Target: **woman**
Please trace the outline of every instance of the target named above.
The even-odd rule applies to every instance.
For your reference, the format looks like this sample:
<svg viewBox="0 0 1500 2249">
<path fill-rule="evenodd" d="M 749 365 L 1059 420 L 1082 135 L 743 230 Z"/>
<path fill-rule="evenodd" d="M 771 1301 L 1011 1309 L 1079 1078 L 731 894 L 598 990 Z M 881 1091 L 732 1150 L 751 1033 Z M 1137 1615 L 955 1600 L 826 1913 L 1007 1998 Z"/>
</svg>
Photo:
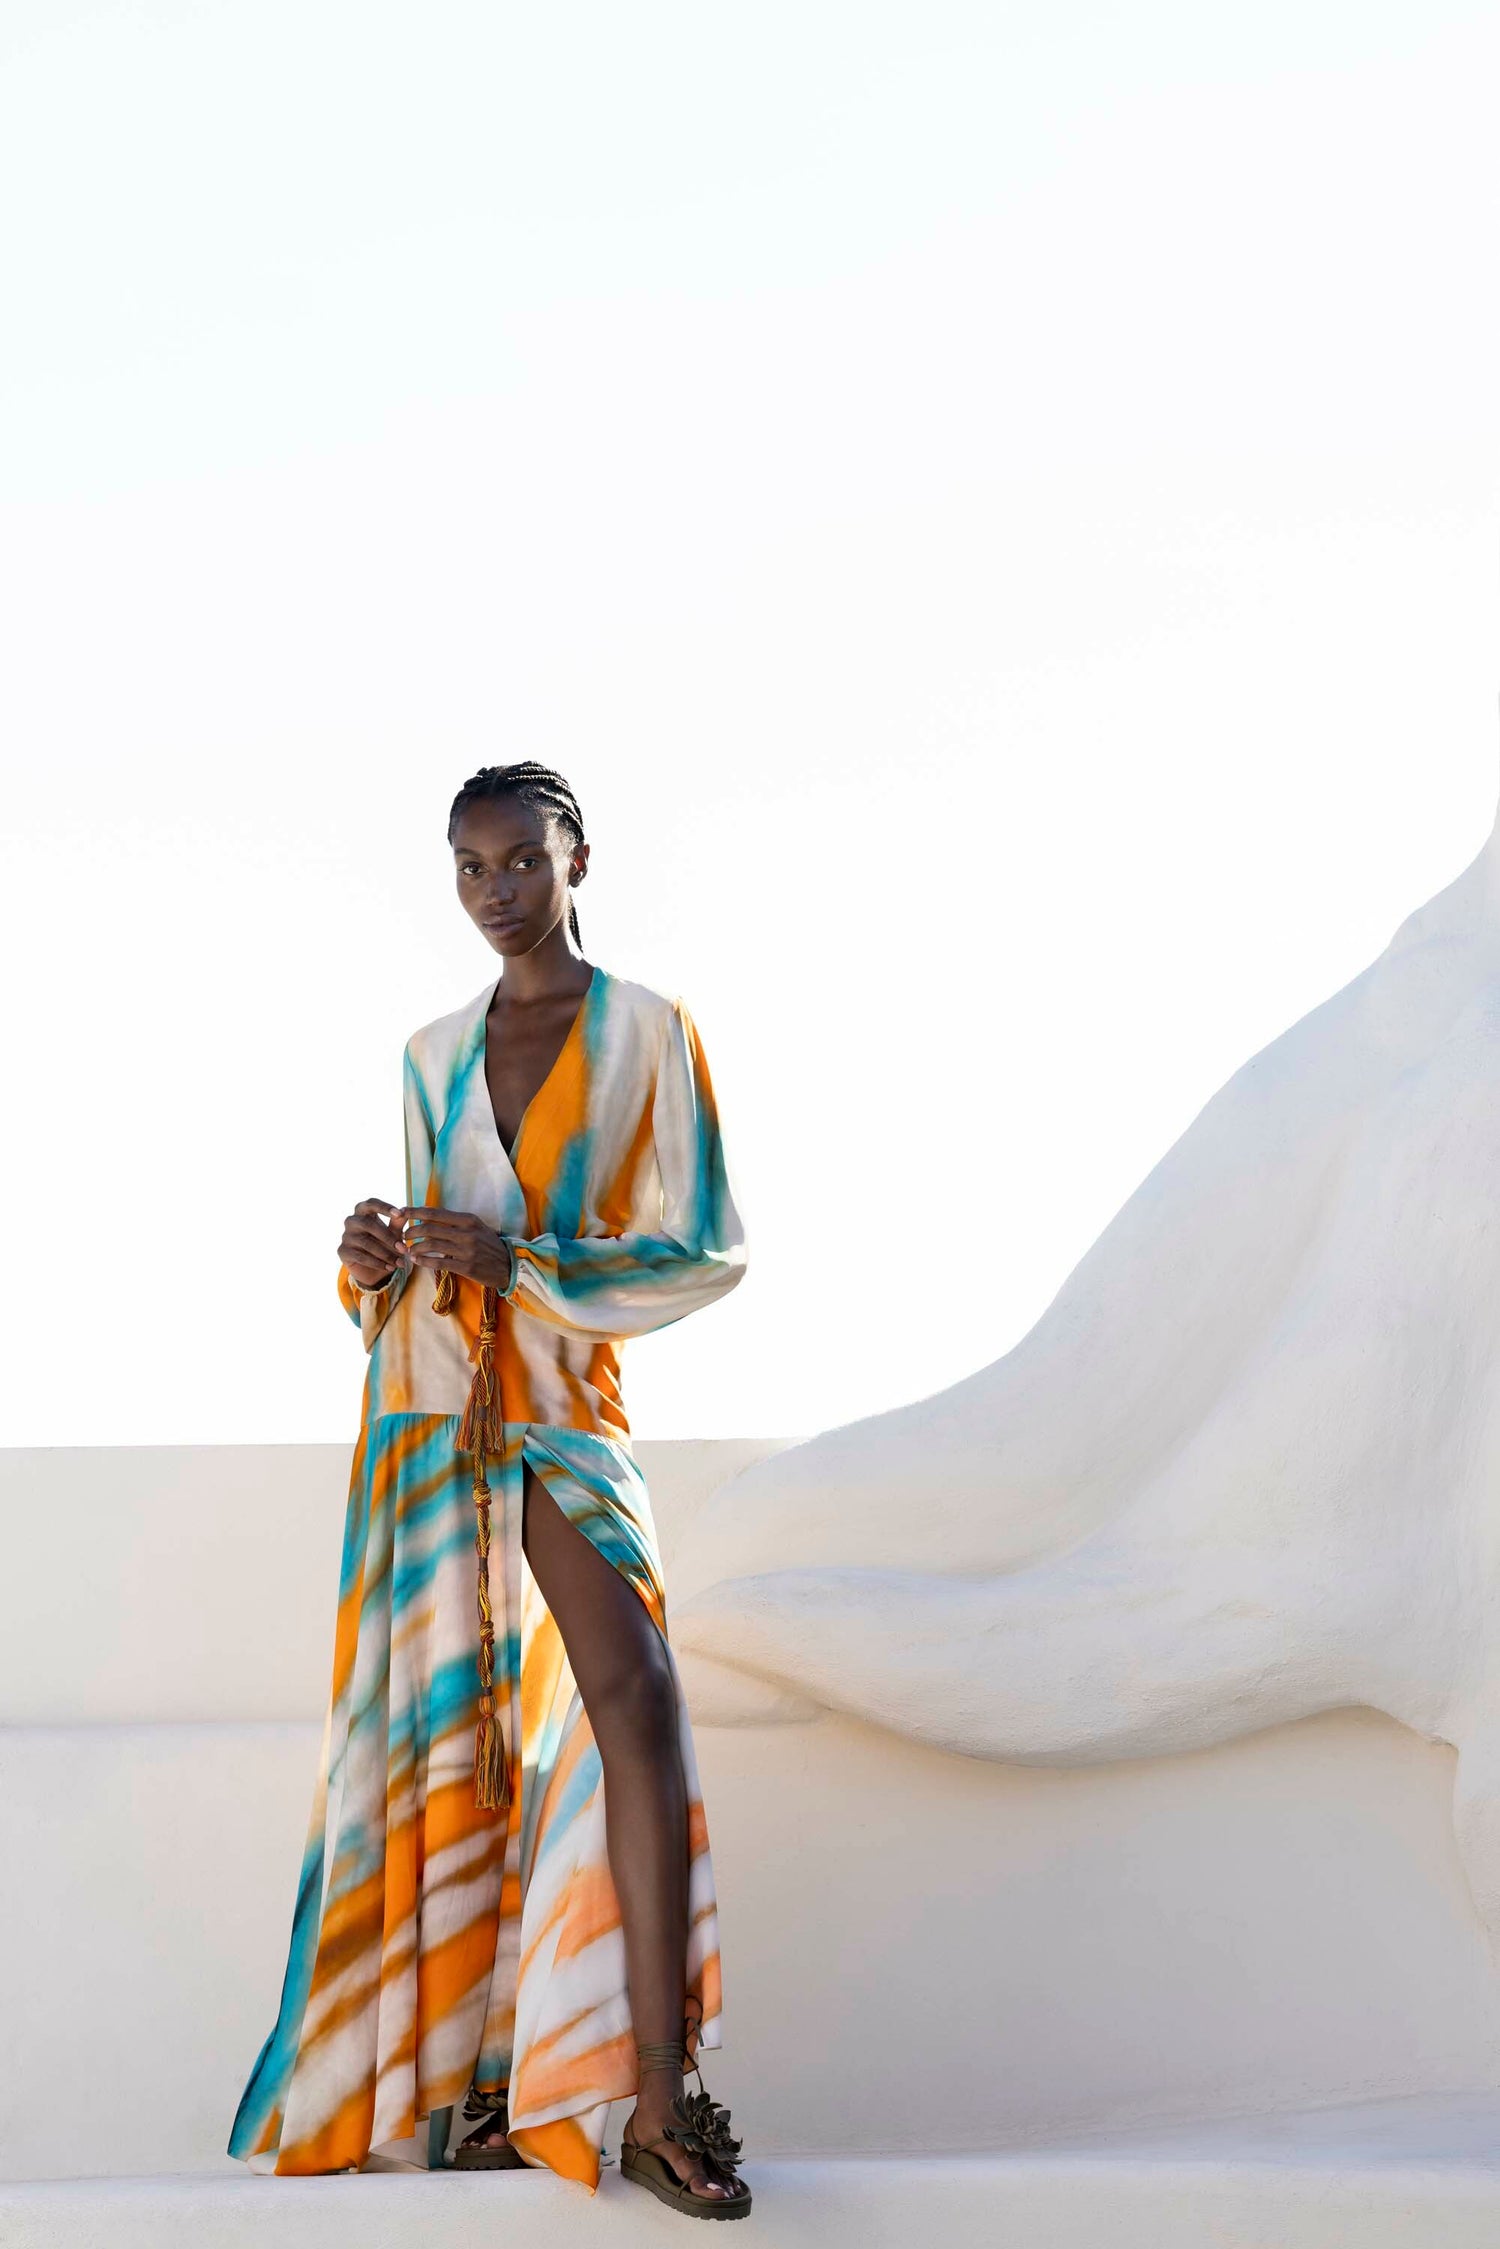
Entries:
<svg viewBox="0 0 1500 2249">
<path fill-rule="evenodd" d="M 370 1352 L 348 1507 L 331 1703 L 279 2017 L 240 2104 L 230 2151 L 285 2174 L 344 2170 L 459 2099 L 480 2123 L 453 2158 L 461 2167 L 545 2166 L 595 2187 L 608 2102 L 637 2095 L 620 2154 L 623 2174 L 695 2216 L 737 2218 L 750 2209 L 725 2111 L 683 2089 L 684 2066 L 720 2040 L 717 1911 L 690 1729 L 666 1635 L 661 1574 L 645 1486 L 632 1458 L 619 1384 L 620 1340 L 672 1322 L 732 1288 L 745 1264 L 706 1065 L 686 1008 L 583 961 L 572 898 L 590 860 L 576 801 L 560 776 L 530 762 L 481 770 L 459 791 L 449 824 L 460 900 L 506 966 L 472 1003 L 414 1034 L 405 1051 L 406 1205 L 366 1198 L 344 1224 L 338 1289 Z"/>
</svg>

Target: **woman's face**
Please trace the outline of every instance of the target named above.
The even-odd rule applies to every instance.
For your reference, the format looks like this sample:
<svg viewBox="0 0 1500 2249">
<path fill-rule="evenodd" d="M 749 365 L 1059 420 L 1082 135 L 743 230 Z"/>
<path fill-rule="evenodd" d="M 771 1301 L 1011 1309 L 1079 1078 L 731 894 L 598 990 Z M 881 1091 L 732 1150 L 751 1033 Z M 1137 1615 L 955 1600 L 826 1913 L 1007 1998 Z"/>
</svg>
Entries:
<svg viewBox="0 0 1500 2249">
<path fill-rule="evenodd" d="M 543 941 L 567 916 L 570 895 L 569 874 L 576 867 L 580 876 L 587 862 L 587 845 L 569 850 L 555 822 L 518 799 L 506 797 L 472 803 L 462 812 L 453 841 L 458 896 L 492 948 L 507 958 L 527 954 Z"/>
</svg>

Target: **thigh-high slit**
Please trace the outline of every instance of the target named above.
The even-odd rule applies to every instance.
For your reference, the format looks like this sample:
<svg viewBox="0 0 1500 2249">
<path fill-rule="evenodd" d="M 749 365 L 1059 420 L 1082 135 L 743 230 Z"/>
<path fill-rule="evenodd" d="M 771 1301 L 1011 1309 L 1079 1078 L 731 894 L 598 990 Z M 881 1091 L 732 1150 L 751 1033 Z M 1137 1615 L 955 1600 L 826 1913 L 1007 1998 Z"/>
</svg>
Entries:
<svg viewBox="0 0 1500 2249">
<path fill-rule="evenodd" d="M 495 1681 L 512 1779 L 509 1811 L 489 1814 L 474 1806 L 474 1551 L 470 1461 L 455 1450 L 453 1418 L 391 1413 L 366 1424 L 355 1455 L 345 1542 L 333 1689 L 278 2021 L 258 2061 L 236 2122 L 233 2150 L 262 2168 L 311 2173 L 358 2165 L 372 2147 L 407 2139 L 432 2111 L 461 2103 L 469 2086 L 508 2091 L 513 2140 L 527 2158 L 593 2186 L 610 2103 L 636 2091 L 635 2041 L 680 2037 L 685 2015 L 705 2049 L 720 2044 L 719 1958 L 713 1877 L 690 1728 L 667 1637 L 660 1566 L 645 1485 L 628 1451 L 587 1431 L 507 1423 L 489 1474 L 494 1489 L 490 1581 L 496 1624 Z M 564 1640 L 570 1632 L 583 1676 L 577 1679 Z M 606 1789 L 605 1762 L 625 1776 Z"/>
</svg>

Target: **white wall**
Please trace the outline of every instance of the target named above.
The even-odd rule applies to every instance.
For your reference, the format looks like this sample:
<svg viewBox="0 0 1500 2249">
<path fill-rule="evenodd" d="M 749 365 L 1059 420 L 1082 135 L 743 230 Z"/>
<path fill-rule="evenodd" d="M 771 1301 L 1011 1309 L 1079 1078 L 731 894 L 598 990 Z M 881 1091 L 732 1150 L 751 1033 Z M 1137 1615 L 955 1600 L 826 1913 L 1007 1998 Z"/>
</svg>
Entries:
<svg viewBox="0 0 1500 2249">
<path fill-rule="evenodd" d="M 538 753 L 573 776 L 598 846 L 581 918 L 591 953 L 689 996 L 717 1070 L 751 1226 L 755 1270 L 733 1302 L 630 1355 L 638 1425 L 670 1433 L 817 1428 L 945 1383 L 1013 1342 L 1139 1175 L 1235 1062 L 1351 973 L 1473 851 L 1491 812 L 1495 762 L 1497 17 L 1484 7 L 1278 0 L 1257 10 L 801 0 L 744 9 L 389 5 L 11 0 L 0 20 L 0 589 L 6 824 L 0 895 L 9 1054 L 3 1439 L 17 1442 L 345 1438 L 357 1379 L 329 1276 L 342 1211 L 397 1178 L 396 1056 L 409 1029 L 479 990 L 493 965 L 449 898 L 442 825 L 454 785 L 481 759 Z M 255 1285 L 272 1259 L 292 1283 L 273 1322 Z"/>
<path fill-rule="evenodd" d="M 1223 2117 L 1415 2092 L 1500 2087 L 1500 2004 L 1450 1838 L 1451 1758 L 1371 1714 L 1343 1714 L 1203 1755 L 1085 1773 L 1022 1772 L 941 1756 L 844 1721 L 782 1732 L 703 1729 L 698 1743 L 723 1910 L 727 2044 L 706 2072 L 761 2157 L 798 2152 L 931 2154 L 1052 2140 L 1159 2119 Z M 10 2035 L 0 2066 L 0 2178 L 225 2170 L 228 2125 L 278 2001 L 318 1744 L 317 1725 L 177 1725 L 0 1729 L 0 1847 L 8 1873 L 0 1946 Z M 79 2059 L 111 2095 L 80 2131 Z"/>
</svg>

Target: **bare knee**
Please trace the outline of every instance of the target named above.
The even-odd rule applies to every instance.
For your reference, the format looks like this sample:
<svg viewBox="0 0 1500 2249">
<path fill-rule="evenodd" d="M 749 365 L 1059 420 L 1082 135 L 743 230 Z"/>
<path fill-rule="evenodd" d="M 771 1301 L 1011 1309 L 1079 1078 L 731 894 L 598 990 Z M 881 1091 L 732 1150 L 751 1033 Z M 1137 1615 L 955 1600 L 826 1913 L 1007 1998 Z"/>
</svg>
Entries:
<svg viewBox="0 0 1500 2249">
<path fill-rule="evenodd" d="M 675 1685 L 664 1650 L 658 1647 L 610 1664 L 591 1684 L 591 1693 L 584 1699 L 592 1729 L 606 1765 L 615 1757 L 645 1758 L 655 1762 L 676 1751 L 678 1744 L 678 1715 Z"/>
</svg>

